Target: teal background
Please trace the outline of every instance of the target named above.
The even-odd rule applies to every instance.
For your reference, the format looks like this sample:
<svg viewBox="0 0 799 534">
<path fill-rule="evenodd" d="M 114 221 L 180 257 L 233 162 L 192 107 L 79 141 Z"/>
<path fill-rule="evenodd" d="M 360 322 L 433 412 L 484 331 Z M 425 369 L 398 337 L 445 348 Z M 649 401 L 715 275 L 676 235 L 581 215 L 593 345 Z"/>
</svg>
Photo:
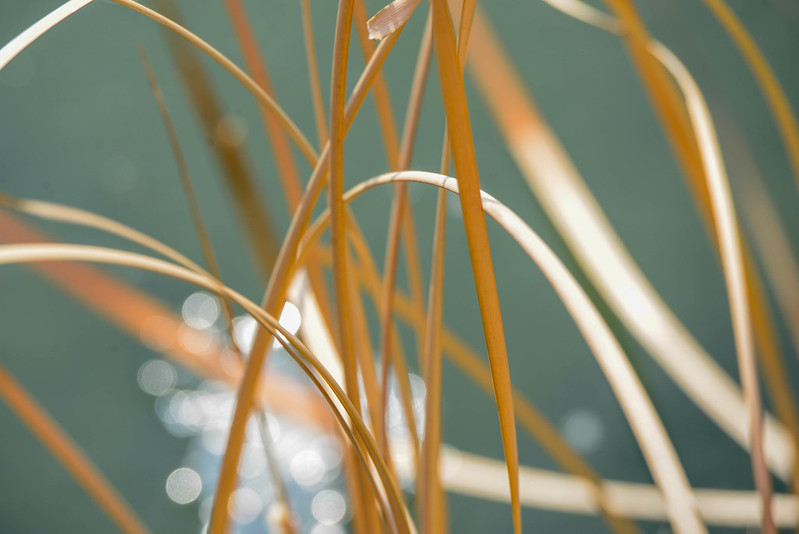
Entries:
<svg viewBox="0 0 799 534">
<path fill-rule="evenodd" d="M 98 0 L 45 35 L 0 73 L 0 189 L 13 195 L 53 201 L 96 211 L 150 234 L 198 260 L 201 256 L 171 153 L 138 57 L 138 44 L 145 44 L 177 127 L 226 282 L 255 300 L 263 293 L 227 191 L 174 72 L 160 31 L 151 21 L 106 0 Z M 483 3 L 538 104 L 641 268 L 692 333 L 734 378 L 737 370 L 722 275 L 683 180 L 620 40 L 565 17 L 540 1 Z M 0 270 L 0 360 L 67 430 L 126 497 L 154 532 L 198 532 L 197 505 L 179 506 L 166 499 L 165 478 L 181 461 L 187 443 L 168 434 L 153 412 L 153 401 L 136 386 L 136 369 L 156 355 L 19 266 Z M 538 270 L 507 236 L 489 222 L 514 382 L 558 425 L 574 410 L 589 410 L 601 420 L 603 440 L 588 458 L 603 477 L 649 483 L 651 479 L 627 423 L 584 341 Z M 653 33 L 680 55 L 705 93 L 716 121 L 740 131 L 779 206 L 795 246 L 799 219 L 797 189 L 767 107 L 745 64 L 724 32 L 698 0 L 654 0 L 638 3 Z M 6 407 L 0 404 L 0 533 L 113 532 L 109 521 Z M 610 318 L 663 419 L 693 486 L 751 490 L 749 457 L 694 407 L 628 334 Z M 252 0 L 245 2 L 272 74 L 278 99 L 310 139 L 314 137 L 298 1 Z M 520 214 L 574 270 L 575 265 L 522 180 L 471 82 L 467 82 L 483 188 Z M 769 59 L 794 106 L 799 108 L 799 14 L 789 1 L 736 0 L 731 3 Z M 443 410 L 446 442 L 470 452 L 502 458 L 495 406 L 451 365 L 445 365 Z M 219 67 L 203 59 L 228 110 L 247 121 L 249 155 L 276 228 L 286 231 L 288 218 L 253 98 Z M 455 213 L 448 227 L 445 322 L 482 352 L 481 330 L 463 233 Z M 347 140 L 346 181 L 350 185 L 387 170 L 372 104 L 368 101 Z M 237 62 L 243 64 L 221 1 L 181 1 L 187 26 Z M 385 65 L 398 122 L 402 119 L 424 16 L 418 12 Z M 451 496 L 451 532 L 511 532 L 508 506 Z M 438 87 L 431 76 L 413 168 L 438 169 L 443 118 Z M 353 206 L 379 259 L 382 255 L 391 189 L 371 192 Z M 7 42 L 59 2 L 0 0 L 0 42 Z M 601 520 L 527 509 L 523 520 L 530 532 L 607 532 Z M 327 93 L 336 2 L 312 0 L 321 75 Z M 177 309 L 192 288 L 146 273 L 109 269 Z M 425 186 L 411 186 L 424 266 L 429 265 L 435 193 Z M 119 246 L 128 245 L 98 232 L 34 221 L 63 241 Z M 539 447 L 520 431 L 520 458 L 525 465 L 556 468 Z M 792 384 L 797 382 L 796 359 L 779 324 Z M 744 180 L 735 151 L 724 153 L 733 179 Z M 360 51 L 353 47 L 349 81 L 354 81 L 362 67 Z M 646 532 L 663 532 L 661 524 L 643 523 Z M 380 0 L 368 0 L 371 13 L 382 7 Z"/>
</svg>

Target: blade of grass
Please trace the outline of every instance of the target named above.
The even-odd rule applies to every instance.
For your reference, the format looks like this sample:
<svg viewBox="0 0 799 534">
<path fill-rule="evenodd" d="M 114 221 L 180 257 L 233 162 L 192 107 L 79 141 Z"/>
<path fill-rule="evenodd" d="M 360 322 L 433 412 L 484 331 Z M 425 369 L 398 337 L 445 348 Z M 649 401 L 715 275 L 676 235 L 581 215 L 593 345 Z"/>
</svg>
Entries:
<svg viewBox="0 0 799 534">
<path fill-rule="evenodd" d="M 664 64 L 670 64 L 670 72 L 677 74 L 676 80 L 685 95 L 687 108 L 694 128 L 705 168 L 717 228 L 732 316 L 739 366 L 744 395 L 748 408 L 751 455 L 756 487 L 761 494 L 762 508 L 762 528 L 764 532 L 776 532 L 771 509 L 771 482 L 763 451 L 762 410 L 752 336 L 750 312 L 743 256 L 740 243 L 737 219 L 726 173 L 710 115 L 702 96 L 690 75 L 679 60 L 665 48 L 656 48 L 658 56 Z"/>
<path fill-rule="evenodd" d="M 316 48 L 314 37 L 314 33 L 309 0 L 301 0 L 302 18 L 310 86 L 319 146 L 321 148 L 327 141 L 327 130 L 328 130 L 318 70 Z"/>
<path fill-rule="evenodd" d="M 218 280 L 222 280 L 221 272 L 204 222 L 185 158 L 178 136 L 168 111 L 164 97 L 146 53 L 145 48 L 141 45 L 140 50 L 141 60 L 160 114 L 169 138 L 176 161 L 181 181 L 188 204 L 193 224 L 200 243 L 204 260 L 210 274 Z M 272 439 L 266 427 L 267 421 L 265 409 L 258 409 L 255 419 L 265 456 L 266 463 L 276 488 L 277 504 L 287 512 L 281 516 L 280 524 L 286 534 L 293 534 L 297 532 L 291 512 L 292 509 L 282 475 L 278 468 L 272 449 Z M 217 299 L 222 310 L 229 344 L 241 363 L 245 361 L 241 350 L 235 339 L 232 308 L 228 299 Z M 266 227 L 265 231 L 272 230 Z"/>
<path fill-rule="evenodd" d="M 481 209 L 493 218 L 508 232 L 539 267 L 564 304 L 586 340 L 616 395 L 640 446 L 654 479 L 663 493 L 672 523 L 679 532 L 705 532 L 704 527 L 697 513 L 689 484 L 666 432 L 647 395 L 620 346 L 588 297 L 570 273 L 544 242 L 514 213 L 488 194 L 481 192 Z M 433 173 L 409 171 L 382 175 L 363 182 L 348 192 L 346 200 L 352 200 L 370 188 L 400 180 L 414 181 L 433 185 L 458 193 L 460 188 L 455 179 Z"/>
<path fill-rule="evenodd" d="M 515 534 L 520 534 L 522 528 L 518 489 L 518 456 L 507 353 L 488 237 L 480 201 L 479 180 L 461 71 L 456 53 L 455 42 L 447 7 L 443 0 L 432 0 L 433 34 L 443 102 L 451 136 L 451 148 L 456 171 L 462 192 L 460 199 L 468 245 L 481 315 L 487 350 L 493 377 L 505 457 L 508 468 L 513 519 Z"/>
<path fill-rule="evenodd" d="M 14 378 L 4 367 L 0 364 L 0 394 L 12 410 L 36 437 L 62 465 L 121 531 L 130 534 L 145 534 L 150 532 L 130 506 L 81 449 L 21 385 Z"/>
<path fill-rule="evenodd" d="M 540 116 L 482 17 L 477 17 L 474 34 L 476 45 L 471 56 L 471 65 L 479 88 L 490 105 L 523 175 L 584 269 L 605 299 L 635 336 L 670 376 L 707 415 L 740 444 L 748 448 L 747 422 L 740 416 L 747 410 L 738 387 L 702 348 L 661 300 L 627 252 L 561 146 Z M 777 421 L 767 417 L 765 423 L 767 457 L 774 472 L 782 478 L 788 478 L 794 462 L 794 454 L 784 429 Z"/>
<path fill-rule="evenodd" d="M 78 302 L 138 340 L 160 351 L 168 358 L 200 376 L 217 380 L 231 387 L 237 387 L 244 370 L 238 361 L 228 361 L 222 349 L 214 344 L 204 353 L 196 353 L 187 348 L 199 344 L 190 338 L 201 334 L 181 328 L 182 321 L 160 302 L 104 272 L 86 265 L 65 262 L 37 264 L 32 266 L 35 272 L 45 278 Z M 316 400 L 304 393 L 304 388 L 286 379 L 268 378 L 255 394 L 256 402 L 266 402 L 276 411 L 283 414 L 291 414 L 297 409 L 296 417 L 306 423 L 328 426 L 329 416 Z M 53 240 L 20 221 L 4 210 L 0 210 L 0 241 L 10 242 L 47 243 Z M 132 240 L 194 270 L 202 272 L 201 268 L 183 256 L 163 245 L 151 246 L 154 239 Z M 101 224 L 86 224 L 130 239 L 126 232 L 116 233 L 114 227 L 105 227 Z M 53 205 L 43 202 L 42 214 Z"/>
<path fill-rule="evenodd" d="M 522 466 L 520 470 L 520 485 L 522 504 L 528 507 L 573 514 L 593 515 L 598 512 L 592 487 L 586 479 L 534 468 Z M 476 498 L 505 503 L 509 500 L 505 467 L 501 461 L 486 458 L 444 447 L 442 451 L 442 477 L 447 490 Z M 695 489 L 697 508 L 705 521 L 714 526 L 740 529 L 756 527 L 760 524 L 760 505 L 758 492 L 705 489 Z M 646 484 L 612 481 L 605 481 L 603 487 L 607 507 L 619 513 L 638 519 L 655 522 L 667 519 L 667 509 L 658 488 Z M 781 528 L 791 528 L 796 526 L 799 513 L 799 503 L 794 495 L 775 495 L 775 518 Z"/>
<path fill-rule="evenodd" d="M 426 534 L 445 533 L 445 498 L 441 487 L 439 451 L 442 441 L 441 432 L 441 416 L 442 394 L 441 377 L 442 373 L 440 336 L 442 324 L 446 223 L 446 194 L 443 190 L 438 193 L 429 293 L 429 298 L 425 335 L 425 353 L 422 359 L 425 363 L 424 381 L 427 387 L 427 393 L 425 405 L 425 431 L 422 446 L 420 480 L 418 485 L 421 507 L 421 533 Z"/>
<path fill-rule="evenodd" d="M 17 55 L 28 46 L 48 31 L 68 17 L 87 5 L 94 0 L 69 0 L 46 15 L 37 21 L 6 44 L 0 50 L 0 71 Z"/>
<path fill-rule="evenodd" d="M 385 38 L 407 23 L 420 0 L 394 0 L 369 19 L 366 26 L 369 39 L 378 40 Z"/>
<path fill-rule="evenodd" d="M 312 164 L 316 161 L 317 155 L 313 147 L 291 119 L 272 97 L 258 85 L 255 81 L 223 54 L 186 28 L 157 12 L 132 0 L 111 0 L 116 3 L 143 15 L 173 32 L 193 45 L 208 56 L 226 70 L 268 110 L 272 113 L 308 162 Z"/>
<path fill-rule="evenodd" d="M 707 7 L 729 35 L 748 65 L 760 87 L 777 125 L 791 165 L 795 179 L 799 186 L 799 127 L 792 107 L 776 75 L 752 37 L 730 7 L 722 0 L 702 0 Z"/>
<path fill-rule="evenodd" d="M 202 64 L 194 47 L 171 31 L 162 28 L 169 50 L 176 65 L 180 79 L 205 136 L 210 142 L 214 154 L 222 172 L 223 181 L 231 193 L 253 257 L 257 271 L 262 279 L 266 280 L 276 257 L 277 251 L 276 232 L 262 204 L 252 168 L 246 153 L 243 139 L 230 131 L 229 119 L 210 79 Z M 170 19 L 181 24 L 183 19 L 176 0 L 155 0 L 155 4 Z"/>
<path fill-rule="evenodd" d="M 408 513 L 404 506 L 398 486 L 389 473 L 372 437 L 346 393 L 338 385 L 330 374 L 308 348 L 295 336 L 288 331 L 272 316 L 244 296 L 206 274 L 198 273 L 168 262 L 147 256 L 104 247 L 57 244 L 0 245 L 0 264 L 9 264 L 56 261 L 79 261 L 117 265 L 140 269 L 180 280 L 204 288 L 232 301 L 240 306 L 274 336 L 312 381 L 323 396 L 346 432 L 350 428 L 339 408 L 343 408 L 357 435 L 351 437 L 354 448 L 365 453 L 361 459 L 368 464 L 367 457 L 372 464 L 380 483 L 368 476 L 377 494 L 384 495 L 388 501 L 385 512 L 392 518 L 393 532 L 410 533 Z M 338 402 L 332 402 L 331 393 Z"/>
<path fill-rule="evenodd" d="M 286 286 L 291 279 L 295 253 L 314 206 L 323 186 L 329 166 L 330 143 L 323 149 L 306 188 L 302 201 L 295 211 L 287 234 L 284 239 L 261 306 L 266 310 L 279 310 L 285 299 Z M 270 346 L 271 334 L 258 328 L 242 382 L 239 388 L 233 420 L 219 475 L 219 486 L 222 491 L 217 491 L 216 500 L 228 501 L 236 478 L 238 463 L 243 445 L 245 425 L 264 361 Z M 344 113 L 345 130 L 349 127 L 363 102 L 376 73 L 381 67 L 398 36 L 398 31 L 379 45 L 356 84 Z"/>
<path fill-rule="evenodd" d="M 244 6 L 240 0 L 225 0 L 225 5 L 248 70 L 252 73 L 252 77 L 261 88 L 270 95 L 274 95 L 273 89 L 268 69 L 247 16 Z M 272 152 L 283 189 L 286 200 L 290 206 L 296 206 L 299 202 L 302 192 L 298 170 L 289 144 L 277 120 L 269 113 L 261 107 L 260 112 L 262 121 L 272 148 Z"/>
</svg>

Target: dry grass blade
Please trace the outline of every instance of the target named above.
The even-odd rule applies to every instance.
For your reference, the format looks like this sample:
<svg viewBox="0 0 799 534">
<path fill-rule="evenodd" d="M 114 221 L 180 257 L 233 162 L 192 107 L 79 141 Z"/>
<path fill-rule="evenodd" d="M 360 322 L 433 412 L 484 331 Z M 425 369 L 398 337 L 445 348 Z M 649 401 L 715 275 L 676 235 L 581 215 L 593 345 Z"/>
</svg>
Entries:
<svg viewBox="0 0 799 534">
<path fill-rule="evenodd" d="M 369 33 L 369 38 L 375 40 L 383 39 L 394 32 L 405 24 L 409 19 L 418 5 L 420 0 L 395 0 L 383 8 L 368 21 L 367 26 Z"/>
<path fill-rule="evenodd" d="M 236 387 L 243 373 L 241 363 L 227 360 L 221 348 L 212 343 L 205 353 L 193 352 L 185 348 L 199 343 L 192 338 L 201 334 L 181 328 L 181 320 L 160 302 L 119 280 L 90 266 L 73 263 L 43 263 L 32 266 L 36 272 L 95 313 L 146 345 L 155 348 L 180 365 L 201 376 L 221 381 L 231 387 Z M 104 218 L 65 206 L 18 200 L 14 207 L 32 215 L 84 225 L 106 231 L 140 244 L 196 272 L 203 272 L 201 268 L 182 255 L 151 238 L 121 225 L 107 227 Z M 258 403 L 266 402 L 277 412 L 291 414 L 309 424 L 328 426 L 329 415 L 319 403 L 305 394 L 303 388 L 286 380 L 268 378 L 255 394 Z M 0 242 L 49 243 L 53 241 L 8 213 L 0 210 Z M 66 212 L 70 218 L 48 217 L 47 213 L 57 214 Z M 31 210 L 29 202 L 37 208 Z"/>
<path fill-rule="evenodd" d="M 141 59 L 159 111 L 165 126 L 175 158 L 197 236 L 200 242 L 202 253 L 210 274 L 218 280 L 222 280 L 221 272 L 202 215 L 181 145 L 161 90 L 143 45 L 140 49 Z M 268 431 L 266 414 L 263 409 L 258 409 L 255 418 L 265 455 L 266 463 L 277 491 L 277 502 L 286 511 L 280 523 L 286 534 L 293 534 L 297 532 L 291 510 L 288 494 L 282 475 L 278 469 L 272 448 L 271 437 Z M 227 299 L 219 298 L 220 307 L 223 312 L 228 340 L 242 364 L 245 358 L 234 336 L 233 315 L 232 307 Z M 278 129 L 278 134 L 283 134 Z"/>
<path fill-rule="evenodd" d="M 309 349 L 295 336 L 288 331 L 273 317 L 247 298 L 211 277 L 165 261 L 138 254 L 103 247 L 57 244 L 35 244 L 31 245 L 10 245 L 0 246 L 0 264 L 10 264 L 59 261 L 79 261 L 111 264 L 145 270 L 189 283 L 211 291 L 234 302 L 250 314 L 261 326 L 269 331 L 308 376 L 322 394 L 330 408 L 349 437 L 354 451 L 367 466 L 370 462 L 374 469 L 374 477 L 367 477 L 377 493 L 387 500 L 385 512 L 392 517 L 396 532 L 405 533 L 411 532 L 408 513 L 403 504 L 399 487 L 391 476 L 366 426 L 352 403 L 330 374 Z"/>
<path fill-rule="evenodd" d="M 323 101 L 317 63 L 316 47 L 315 42 L 309 0 L 301 0 L 302 18 L 308 69 L 312 100 L 317 131 L 319 146 L 322 147 L 327 141 L 327 132 L 328 128 L 325 113 L 325 107 Z"/>
<path fill-rule="evenodd" d="M 440 471 L 439 452 L 441 441 L 441 415 L 442 391 L 441 379 L 442 369 L 441 338 L 444 276 L 446 217 L 446 191 L 440 191 L 437 204 L 427 318 L 425 332 L 425 353 L 422 360 L 425 364 L 424 380 L 427 386 L 427 394 L 425 408 L 425 431 L 422 446 L 421 473 L 418 488 L 420 493 L 422 534 L 432 534 L 445 532 L 445 503 L 439 475 Z"/>
<path fill-rule="evenodd" d="M 518 487 L 518 451 L 512 401 L 510 374 L 501 316 L 487 232 L 480 199 L 479 180 L 462 77 L 455 46 L 455 41 L 447 7 L 444 0 L 432 0 L 433 34 L 445 113 L 451 137 L 451 146 L 454 163 L 461 189 L 460 201 L 483 326 L 487 350 L 493 378 L 505 456 L 509 474 L 511 501 L 515 533 L 520 534 L 522 529 Z"/>
<path fill-rule="evenodd" d="M 481 192 L 482 209 L 502 226 L 537 264 L 564 304 L 589 345 L 617 397 L 640 446 L 654 479 L 662 492 L 673 526 L 680 532 L 704 532 L 705 528 L 698 516 L 690 487 L 675 452 L 659 418 L 627 358 L 608 327 L 588 297 L 570 273 L 544 242 L 514 213 L 488 194 Z M 433 173 L 410 171 L 383 175 L 366 181 L 348 192 L 347 200 L 353 199 L 372 187 L 401 180 L 431 184 L 458 193 L 460 188 L 455 179 Z"/>
<path fill-rule="evenodd" d="M 598 511 L 594 489 L 587 479 L 530 467 L 522 466 L 520 470 L 520 485 L 522 504 L 529 507 L 574 514 L 594 515 Z M 504 503 L 509 500 L 505 467 L 502 462 L 446 448 L 441 451 L 443 481 L 448 491 Z M 702 518 L 710 525 L 731 528 L 753 528 L 760 526 L 760 505 L 758 492 L 705 489 L 695 489 L 696 504 Z M 668 518 L 667 509 L 658 488 L 645 484 L 606 480 L 602 487 L 605 506 L 619 514 L 646 521 L 662 521 Z M 775 520 L 780 528 L 796 528 L 799 515 L 799 502 L 795 495 L 774 495 Z"/>
<path fill-rule="evenodd" d="M 64 467 L 117 526 L 123 532 L 130 534 L 145 534 L 150 532 L 124 499 L 83 452 L 45 411 L 10 374 L 4 367 L 0 364 L 0 395 L 14 412 L 38 439 Z"/>
<path fill-rule="evenodd" d="M 299 175 L 291 148 L 279 123 L 272 115 L 262 108 L 260 113 L 272 151 L 285 196 L 290 206 L 298 204 L 302 194 Z M 270 95 L 274 93 L 267 67 L 246 13 L 244 6 L 240 0 L 225 0 L 225 4 L 248 69 L 252 74 L 254 80 Z"/>
<path fill-rule="evenodd" d="M 28 46 L 52 28 L 77 11 L 92 2 L 94 0 L 69 0 L 40 19 L 25 30 L 16 37 L 0 48 L 0 71 L 17 55 Z"/>
<path fill-rule="evenodd" d="M 484 19 L 481 15 L 476 19 L 470 63 L 478 87 L 486 99 L 524 177 L 585 271 L 612 309 L 659 364 L 699 407 L 737 442 L 748 448 L 748 426 L 744 417 L 746 407 L 739 388 L 703 349 L 661 299 L 630 256 L 566 153 L 537 110 Z M 768 451 L 767 458 L 773 472 L 784 479 L 788 479 L 793 468 L 794 453 L 784 427 L 768 416 L 765 421 L 765 445 Z"/>
<path fill-rule="evenodd" d="M 683 92 L 702 156 L 711 196 L 729 297 L 740 372 L 744 394 L 749 410 L 749 426 L 752 461 L 756 487 L 761 495 L 763 513 L 763 532 L 776 532 L 771 509 L 771 482 L 763 451 L 762 410 L 751 329 L 749 303 L 737 220 L 726 173 L 710 115 L 701 93 L 691 77 L 676 57 L 663 47 L 657 47 L 656 52 L 661 61 L 669 66 Z"/>
<path fill-rule="evenodd" d="M 292 120 L 270 95 L 259 86 L 255 81 L 223 54 L 195 34 L 170 19 L 155 11 L 132 0 L 111 0 L 119 4 L 143 15 L 173 32 L 193 45 L 208 56 L 231 74 L 245 88 L 273 115 L 298 148 L 309 163 L 316 162 L 317 155 L 313 147 Z"/>
<path fill-rule="evenodd" d="M 194 47 L 175 33 L 162 28 L 168 47 L 178 71 L 180 79 L 205 136 L 209 140 L 214 155 L 219 165 L 224 183 L 231 194 L 251 252 L 253 256 L 258 274 L 265 281 L 277 254 L 278 247 L 274 226 L 267 214 L 261 201 L 253 170 L 245 149 L 244 139 L 236 130 L 234 119 L 224 111 L 224 107 Z M 154 0 L 155 5 L 173 22 L 182 23 L 183 18 L 176 0 Z M 262 113 L 266 114 L 265 108 L 261 108 Z"/>
<path fill-rule="evenodd" d="M 619 533 L 634 533 L 638 531 L 632 523 L 608 507 L 607 496 L 603 495 L 602 483 L 600 477 L 580 455 L 573 450 L 541 412 L 518 391 L 513 390 L 515 414 L 519 423 L 532 437 L 540 443 L 551 457 L 566 470 L 579 477 L 586 479 L 593 487 L 594 508 L 598 510 L 615 531 Z M 441 342 L 444 353 L 454 364 L 490 396 L 493 396 L 493 385 L 489 368 L 477 354 L 448 329 L 444 328 L 441 333 Z M 425 328 L 425 312 L 423 308 L 418 307 L 413 299 L 409 300 L 402 294 L 397 294 L 394 305 L 396 314 L 409 324 L 421 338 Z M 378 273 L 373 261 L 368 256 L 368 249 L 361 247 L 356 249 L 360 256 L 359 279 L 375 302 L 379 302 L 380 294 L 380 282 Z M 302 263 L 302 257 L 319 236 L 327 221 L 326 214 L 322 214 L 309 231 L 305 247 L 299 255 L 298 263 Z M 323 250 L 315 246 L 313 253 L 322 261 L 331 262 L 330 254 L 325 255 Z"/>
<path fill-rule="evenodd" d="M 283 305 L 288 284 L 292 277 L 295 253 L 314 206 L 324 184 L 329 165 L 330 143 L 324 148 L 318 161 L 314 160 L 315 166 L 302 199 L 293 216 L 289 230 L 284 240 L 262 302 L 262 308 L 277 313 Z M 239 388 L 236 405 L 218 483 L 227 493 L 226 502 L 235 484 L 238 463 L 244 439 L 244 430 L 272 335 L 266 330 L 258 329 L 253 344 L 243 379 Z M 399 32 L 380 43 L 357 82 L 344 113 L 345 130 L 349 127 L 363 102 L 374 78 L 392 47 Z"/>
<path fill-rule="evenodd" d="M 730 36 L 744 58 L 760 87 L 773 115 L 781 136 L 796 180 L 799 186 L 799 126 L 789 100 L 770 65 L 747 30 L 729 6 L 722 0 L 702 0 L 718 20 Z"/>
</svg>

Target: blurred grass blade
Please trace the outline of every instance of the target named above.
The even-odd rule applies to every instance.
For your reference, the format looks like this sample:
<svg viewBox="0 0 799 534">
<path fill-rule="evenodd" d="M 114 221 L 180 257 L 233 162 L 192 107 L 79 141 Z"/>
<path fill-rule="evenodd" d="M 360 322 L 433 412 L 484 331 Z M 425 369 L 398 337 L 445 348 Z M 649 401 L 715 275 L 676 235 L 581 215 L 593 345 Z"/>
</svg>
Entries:
<svg viewBox="0 0 799 534">
<path fill-rule="evenodd" d="M 605 300 L 643 346 L 686 394 L 735 441 L 748 448 L 748 425 L 743 415 L 747 410 L 739 388 L 703 349 L 661 299 L 632 259 L 562 147 L 539 114 L 483 17 L 478 15 L 473 32 L 474 44 L 469 60 L 477 86 L 488 103 L 522 174 L 580 264 Z M 766 457 L 774 473 L 784 479 L 789 478 L 794 461 L 794 453 L 784 427 L 768 416 L 765 421 L 765 445 L 768 451 Z"/>
<path fill-rule="evenodd" d="M 318 140 L 320 149 L 327 141 L 327 123 L 318 70 L 316 48 L 314 36 L 314 31 L 309 0 L 301 0 L 302 18 L 311 93 Z"/>
<path fill-rule="evenodd" d="M 444 494 L 441 487 L 439 452 L 442 441 L 441 418 L 442 394 L 441 330 L 442 326 L 446 222 L 446 192 L 441 190 L 438 197 L 435 223 L 427 318 L 425 332 L 425 353 L 422 359 L 425 364 L 424 380 L 427 387 L 427 394 L 425 404 L 425 431 L 422 446 L 420 481 L 417 488 L 420 493 L 422 534 L 433 534 L 445 532 L 445 519 L 446 515 Z"/>
<path fill-rule="evenodd" d="M 218 280 L 222 281 L 220 269 L 201 212 L 182 148 L 160 87 L 146 53 L 145 48 L 141 45 L 140 50 L 141 59 L 155 100 L 166 129 L 175 158 L 194 227 L 200 243 L 204 260 L 210 274 Z M 297 530 L 294 524 L 294 519 L 283 477 L 277 466 L 271 443 L 272 439 L 267 427 L 266 411 L 260 408 L 255 415 L 254 419 L 259 432 L 267 466 L 276 489 L 277 502 L 286 512 L 282 517 L 280 524 L 286 534 L 296 534 Z M 228 341 L 240 361 L 244 364 L 244 356 L 235 338 L 232 307 L 227 299 L 217 298 L 223 314 Z"/>
<path fill-rule="evenodd" d="M 784 145 L 798 186 L 799 186 L 799 128 L 796 117 L 789 100 L 770 65 L 752 37 L 730 7 L 722 0 L 702 0 L 727 32 L 739 50 L 753 74 L 763 93 L 776 123 Z"/>
<path fill-rule="evenodd" d="M 761 494 L 763 521 L 762 528 L 765 533 L 776 532 L 771 509 L 771 482 L 763 451 L 762 410 L 751 328 L 750 307 L 737 220 L 729 184 L 709 111 L 698 88 L 679 60 L 664 47 L 656 47 L 657 55 L 664 64 L 670 65 L 670 72 L 674 73 L 686 99 L 686 104 L 695 132 L 705 168 L 722 257 L 738 356 L 739 371 L 748 408 L 752 463 L 756 487 Z"/>
<path fill-rule="evenodd" d="M 79 447 L 35 400 L 10 374 L 4 367 L 0 364 L 0 395 L 14 412 L 36 437 L 65 468 L 122 532 L 129 534 L 145 534 L 149 531 L 128 504 Z"/>
<path fill-rule="evenodd" d="M 233 129 L 230 116 L 225 112 L 211 80 L 205 70 L 193 46 L 164 27 L 164 34 L 185 91 L 188 95 L 194 112 L 199 121 L 206 139 L 210 140 L 211 146 L 222 171 L 225 183 L 231 194 L 246 235 L 250 250 L 254 257 L 258 274 L 262 280 L 266 280 L 275 260 L 278 248 L 275 229 L 264 209 L 251 165 L 245 151 L 244 141 Z M 156 0 L 155 5 L 173 21 L 182 24 L 182 16 L 176 0 Z"/>
<path fill-rule="evenodd" d="M 572 514 L 593 515 L 597 513 L 596 498 L 590 482 L 582 478 L 530 467 L 522 466 L 520 470 L 520 485 L 522 504 L 527 507 Z M 448 491 L 476 498 L 506 503 L 509 499 L 505 466 L 499 461 L 471 454 L 445 446 L 442 450 L 442 479 Z M 755 530 L 760 524 L 760 505 L 758 492 L 708 489 L 694 489 L 697 507 L 702 517 L 708 524 L 718 527 Z M 627 516 L 645 521 L 658 522 L 666 520 L 668 512 L 658 488 L 646 484 L 606 480 L 603 484 L 604 497 L 607 507 Z M 775 518 L 780 528 L 796 528 L 799 515 L 799 502 L 795 495 L 777 494 L 774 502 Z"/>
<path fill-rule="evenodd" d="M 316 161 L 317 155 L 313 147 L 292 120 L 270 95 L 266 92 L 248 75 L 228 58 L 201 38 L 177 23 L 157 12 L 132 0 L 111 0 L 114 2 L 143 15 L 173 32 L 193 45 L 208 56 L 226 70 L 266 108 L 276 119 L 295 144 L 307 161 L 312 163 Z"/>
<path fill-rule="evenodd" d="M 183 367 L 200 376 L 217 380 L 235 388 L 243 373 L 241 364 L 226 357 L 221 348 L 214 343 L 204 353 L 196 353 L 186 347 L 199 345 L 192 338 L 203 334 L 181 328 L 182 322 L 173 312 L 153 298 L 102 271 L 87 265 L 65 262 L 34 264 L 31 268 L 78 302 L 141 342 L 153 348 Z M 303 387 L 288 380 L 268 377 L 255 394 L 258 403 L 266 401 L 276 412 L 292 415 L 308 423 L 327 425 L 329 415 L 316 400 L 307 395 Z M 49 243 L 50 239 L 4 210 L 0 210 L 0 242 Z M 144 240 L 132 240 L 196 271 L 203 270 L 183 256 L 163 245 L 156 247 L 150 246 L 155 240 L 149 238 Z M 93 227 L 106 230 L 126 238 L 132 237 L 124 232 L 119 233 L 101 224 L 86 224 Z M 53 205 L 42 203 L 42 213 Z"/>
</svg>

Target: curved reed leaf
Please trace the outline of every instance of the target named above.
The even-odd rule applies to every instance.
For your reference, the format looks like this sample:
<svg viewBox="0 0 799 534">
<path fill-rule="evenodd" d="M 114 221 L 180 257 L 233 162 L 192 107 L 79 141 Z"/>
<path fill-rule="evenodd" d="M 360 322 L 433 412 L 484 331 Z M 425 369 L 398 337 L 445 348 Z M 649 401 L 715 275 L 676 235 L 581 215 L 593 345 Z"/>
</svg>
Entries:
<svg viewBox="0 0 799 534">
<path fill-rule="evenodd" d="M 701 532 L 705 530 L 697 513 L 690 486 L 659 418 L 623 351 L 594 306 L 577 282 L 551 250 L 517 215 L 487 193 L 481 192 L 482 210 L 493 218 L 508 232 L 539 267 L 564 304 L 589 345 L 617 397 L 640 446 L 651 472 L 663 495 L 673 525 L 682 532 Z M 382 175 L 363 182 L 348 192 L 346 199 L 350 201 L 372 187 L 401 180 L 430 184 L 458 193 L 460 188 L 455 179 L 437 174 L 417 171 L 409 171 Z"/>
<path fill-rule="evenodd" d="M 371 461 L 377 481 L 370 477 L 379 495 L 384 490 L 386 501 L 386 513 L 392 517 L 395 532 L 408 533 L 412 530 L 408 523 L 409 517 L 398 486 L 389 473 L 385 463 L 357 410 L 330 374 L 301 340 L 289 332 L 272 316 L 244 296 L 211 277 L 162 260 L 139 254 L 103 247 L 60 244 L 29 244 L 25 245 L 0 245 L 0 265 L 24 263 L 62 261 L 79 261 L 117 265 L 140 269 L 180 280 L 203 288 L 230 300 L 240 306 L 256 320 L 261 327 L 268 330 L 315 384 L 345 431 L 350 436 L 353 447 L 367 466 Z"/>
<path fill-rule="evenodd" d="M 483 18 L 477 17 L 473 37 L 476 43 L 470 56 L 470 65 L 478 87 L 491 108 L 515 160 L 523 175 L 579 262 L 605 300 L 638 340 L 675 382 L 712 420 L 738 443 L 748 448 L 748 424 L 742 414 L 747 412 L 739 387 L 704 350 L 662 300 L 632 259 L 557 139 L 540 116 Z M 789 479 L 794 463 L 794 452 L 784 427 L 768 415 L 764 422 L 766 457 L 773 472 L 784 479 Z"/>
</svg>

